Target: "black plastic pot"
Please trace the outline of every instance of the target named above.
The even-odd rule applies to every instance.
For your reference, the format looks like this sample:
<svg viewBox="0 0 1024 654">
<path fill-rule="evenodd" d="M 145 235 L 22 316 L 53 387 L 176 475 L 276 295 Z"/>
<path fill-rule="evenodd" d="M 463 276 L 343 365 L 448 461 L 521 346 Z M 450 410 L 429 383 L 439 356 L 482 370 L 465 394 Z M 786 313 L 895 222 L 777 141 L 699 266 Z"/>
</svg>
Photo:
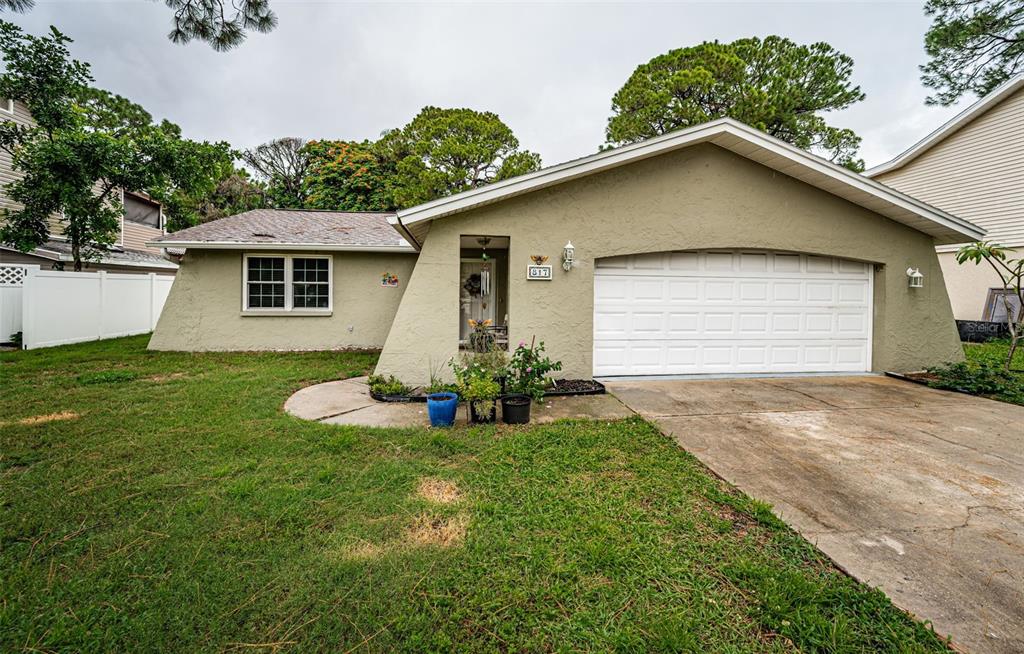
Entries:
<svg viewBox="0 0 1024 654">
<path fill-rule="evenodd" d="M 529 423 L 532 400 L 530 396 L 523 394 L 509 394 L 501 397 L 502 409 L 502 421 L 507 424 L 525 424 Z"/>
<path fill-rule="evenodd" d="M 496 422 L 496 401 L 490 401 L 489 412 L 487 410 L 487 403 L 484 401 L 472 402 L 468 402 L 470 418 L 470 422 L 474 424 L 490 424 Z"/>
</svg>

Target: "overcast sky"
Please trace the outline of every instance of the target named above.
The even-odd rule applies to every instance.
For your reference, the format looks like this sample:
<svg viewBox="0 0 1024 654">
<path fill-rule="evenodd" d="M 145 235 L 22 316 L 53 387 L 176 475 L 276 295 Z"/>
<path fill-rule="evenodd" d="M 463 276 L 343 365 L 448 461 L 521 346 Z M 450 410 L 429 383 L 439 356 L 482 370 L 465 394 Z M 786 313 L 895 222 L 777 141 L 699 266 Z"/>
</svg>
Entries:
<svg viewBox="0 0 1024 654">
<path fill-rule="evenodd" d="M 928 24 L 919 3 L 575 3 L 487 4 L 299 2 L 270 0 L 279 18 L 279 28 L 268 34 L 255 34 L 234 51 L 219 54 L 200 41 L 182 47 L 167 41 L 172 15 L 162 2 L 145 0 L 56 2 L 39 1 L 31 14 L 4 16 L 32 32 L 42 33 L 51 23 L 74 39 L 73 56 L 91 64 L 97 85 L 137 101 L 157 117 L 176 121 L 191 139 L 226 140 L 240 149 L 280 136 L 343 139 L 374 139 L 382 130 L 403 125 L 425 104 L 495 111 L 516 133 L 524 147 L 540 153 L 546 166 L 595 152 L 602 141 L 612 96 L 637 65 L 671 49 L 710 40 L 779 34 L 804 44 L 822 39 L 855 59 L 854 78 L 868 96 L 865 101 L 828 118 L 833 125 L 852 128 L 864 138 L 861 154 L 869 166 L 888 160 L 952 116 L 959 109 L 926 107 L 917 66 L 925 61 L 922 38 Z"/>
</svg>

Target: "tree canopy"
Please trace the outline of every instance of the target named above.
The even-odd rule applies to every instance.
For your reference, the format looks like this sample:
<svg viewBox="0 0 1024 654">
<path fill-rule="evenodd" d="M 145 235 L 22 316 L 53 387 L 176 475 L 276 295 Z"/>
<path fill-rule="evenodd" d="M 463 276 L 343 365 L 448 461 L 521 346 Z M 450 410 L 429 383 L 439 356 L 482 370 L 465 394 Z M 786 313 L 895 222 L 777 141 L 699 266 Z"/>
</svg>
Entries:
<svg viewBox="0 0 1024 654">
<path fill-rule="evenodd" d="M 304 182 L 310 163 L 305 140 L 297 137 L 283 137 L 264 143 L 242 153 L 242 159 L 260 181 L 265 184 L 269 202 L 274 206 L 280 208 L 301 208 L 305 206 L 306 191 L 304 187 Z"/>
<path fill-rule="evenodd" d="M 19 178 L 5 186 L 7 194 L 20 208 L 3 210 L 0 240 L 27 252 L 49 240 L 51 219 L 57 217 L 71 245 L 76 271 L 95 250 L 113 242 L 118 234 L 122 210 L 118 191 L 147 192 L 165 203 L 174 198 L 195 195 L 214 184 L 223 164 L 231 161 L 231 152 L 226 143 L 198 143 L 180 138 L 180 130 L 168 123 L 147 125 L 145 110 L 122 98 L 87 88 L 92 81 L 88 65 L 71 58 L 67 45 L 71 40 L 54 28 L 45 37 L 30 36 L 6 21 L 0 21 L 0 49 L 7 68 L 0 77 L 0 96 L 24 102 L 35 120 L 35 126 L 8 121 L 0 122 L 0 147 L 9 153 Z"/>
<path fill-rule="evenodd" d="M 863 170 L 863 163 L 856 155 L 861 140 L 853 131 L 828 125 L 821 114 L 845 108 L 865 98 L 860 88 L 850 82 L 854 60 L 825 43 L 801 45 L 783 37 L 769 36 L 764 39 L 748 38 L 729 43 L 705 42 L 695 46 L 672 50 L 639 66 L 612 99 L 613 112 L 606 129 L 607 145 L 612 146 L 635 142 L 723 117 L 730 117 L 804 149 L 813 151 L 837 163 L 855 170 Z"/>
<path fill-rule="evenodd" d="M 927 100 L 928 104 L 951 105 L 968 92 L 982 97 L 1013 76 L 1024 71 L 1024 0 L 926 0 L 925 13 L 933 19 L 925 38 L 925 49 L 931 60 L 921 67 L 923 84 L 935 91 Z"/>
<path fill-rule="evenodd" d="M 541 164 L 540 155 L 520 148 L 518 140 L 510 129 L 496 114 L 464 108 L 447 109 L 427 106 L 403 128 L 387 131 L 374 147 L 378 156 L 390 169 L 390 183 L 395 206 L 406 207 L 488 184 L 492 182 L 536 170 Z"/>
<path fill-rule="evenodd" d="M 305 148 L 309 158 L 309 167 L 304 180 L 305 206 L 312 209 L 328 209 L 348 211 L 382 211 L 394 209 L 391 193 L 387 164 L 378 158 L 372 142 L 338 141 L 310 141 Z"/>
<path fill-rule="evenodd" d="M 245 39 L 248 32 L 268 33 L 277 26 L 277 17 L 269 6 L 268 0 L 162 0 L 173 13 L 173 26 L 167 37 L 172 41 L 183 44 L 195 40 L 205 41 L 216 51 L 226 51 L 240 45 Z M 0 10 L 24 13 L 35 7 L 35 0 L 0 0 Z"/>
</svg>

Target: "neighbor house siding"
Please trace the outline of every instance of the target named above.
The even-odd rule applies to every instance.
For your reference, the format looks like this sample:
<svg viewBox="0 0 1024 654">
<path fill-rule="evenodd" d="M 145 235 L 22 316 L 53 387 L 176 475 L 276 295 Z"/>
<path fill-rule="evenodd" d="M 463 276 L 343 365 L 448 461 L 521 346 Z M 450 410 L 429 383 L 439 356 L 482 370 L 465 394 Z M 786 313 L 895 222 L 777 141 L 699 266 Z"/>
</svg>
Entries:
<svg viewBox="0 0 1024 654">
<path fill-rule="evenodd" d="M 984 239 L 1013 248 L 1010 257 L 1024 256 L 1024 121 L 1024 89 L 1021 89 L 901 167 L 875 176 L 876 180 L 980 226 L 988 231 Z M 938 247 L 940 260 L 945 273 L 954 315 L 957 319 L 981 320 L 989 289 L 1002 287 L 1002 281 L 988 265 L 957 264 L 954 254 L 959 245 Z"/>
<path fill-rule="evenodd" d="M 13 170 L 12 155 L 4 150 L 0 149 L 0 184 L 2 188 L 0 192 L 0 209 L 16 209 L 20 206 L 8 198 L 5 189 L 8 184 L 18 179 L 22 176 Z M 26 107 L 23 103 L 16 101 L 13 104 L 13 115 L 5 111 L 0 112 L 0 119 L 7 121 L 12 121 L 19 125 L 31 127 L 34 123 Z M 6 100 L 0 99 L 0 108 L 6 109 Z"/>
<path fill-rule="evenodd" d="M 145 243 L 156 239 L 163 235 L 163 231 L 155 228 L 128 220 L 122 220 L 122 244 L 124 248 L 128 249 L 152 252 L 157 255 L 161 254 L 162 250 L 158 248 L 148 248 Z"/>
<path fill-rule="evenodd" d="M 242 251 L 188 250 L 182 261 L 149 347 L 158 350 L 298 350 L 379 349 L 384 344 L 416 259 L 415 254 L 292 252 L 282 249 L 279 254 L 309 255 L 322 254 L 333 256 L 333 312 L 323 316 L 252 315 L 242 313 Z M 399 287 L 381 286 L 383 272 L 397 274 Z"/>
<path fill-rule="evenodd" d="M 1023 88 L 900 168 L 874 176 L 876 180 L 954 215 L 967 220 L 987 230 L 986 239 L 1008 246 L 1024 246 L 1024 90 Z M 955 246 L 940 249 L 955 250 Z"/>
<path fill-rule="evenodd" d="M 460 235 L 509 236 L 509 341 L 545 340 L 549 356 L 562 360 L 564 377 L 591 377 L 593 370 L 594 265 L 597 258 L 631 254 L 700 249 L 738 249 L 795 251 L 874 263 L 874 292 L 872 370 L 913 370 L 963 357 L 932 237 L 716 146 L 705 144 L 690 147 L 432 222 L 407 290 L 376 369 L 381 374 L 394 374 L 407 383 L 424 383 L 433 364 L 455 355 L 458 349 Z M 555 269 L 552 281 L 527 281 L 524 274 L 532 255 L 548 256 Z M 575 246 L 578 266 L 565 273 L 557 263 L 563 245 L 570 239 Z M 909 289 L 905 270 L 911 266 L 921 269 L 928 281 L 923 289 Z"/>
</svg>

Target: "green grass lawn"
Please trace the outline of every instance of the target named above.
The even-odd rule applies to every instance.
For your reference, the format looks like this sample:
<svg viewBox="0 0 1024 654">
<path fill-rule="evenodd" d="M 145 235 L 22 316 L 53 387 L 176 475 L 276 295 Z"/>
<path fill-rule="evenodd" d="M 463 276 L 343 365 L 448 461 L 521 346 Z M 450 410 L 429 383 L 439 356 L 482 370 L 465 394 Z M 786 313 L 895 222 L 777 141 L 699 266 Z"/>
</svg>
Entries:
<svg viewBox="0 0 1024 654">
<path fill-rule="evenodd" d="M 309 383 L 363 374 L 375 361 L 371 354 L 183 354 L 146 352 L 146 336 L 0 356 L 0 651 L 418 651 L 573 651 L 830 652 L 942 651 L 945 644 L 882 596 L 838 572 L 814 548 L 774 519 L 769 510 L 730 488 L 639 418 L 613 423 L 568 422 L 529 428 L 492 427 L 444 431 L 341 428 L 300 421 L 280 409 L 289 394 Z"/>
</svg>

